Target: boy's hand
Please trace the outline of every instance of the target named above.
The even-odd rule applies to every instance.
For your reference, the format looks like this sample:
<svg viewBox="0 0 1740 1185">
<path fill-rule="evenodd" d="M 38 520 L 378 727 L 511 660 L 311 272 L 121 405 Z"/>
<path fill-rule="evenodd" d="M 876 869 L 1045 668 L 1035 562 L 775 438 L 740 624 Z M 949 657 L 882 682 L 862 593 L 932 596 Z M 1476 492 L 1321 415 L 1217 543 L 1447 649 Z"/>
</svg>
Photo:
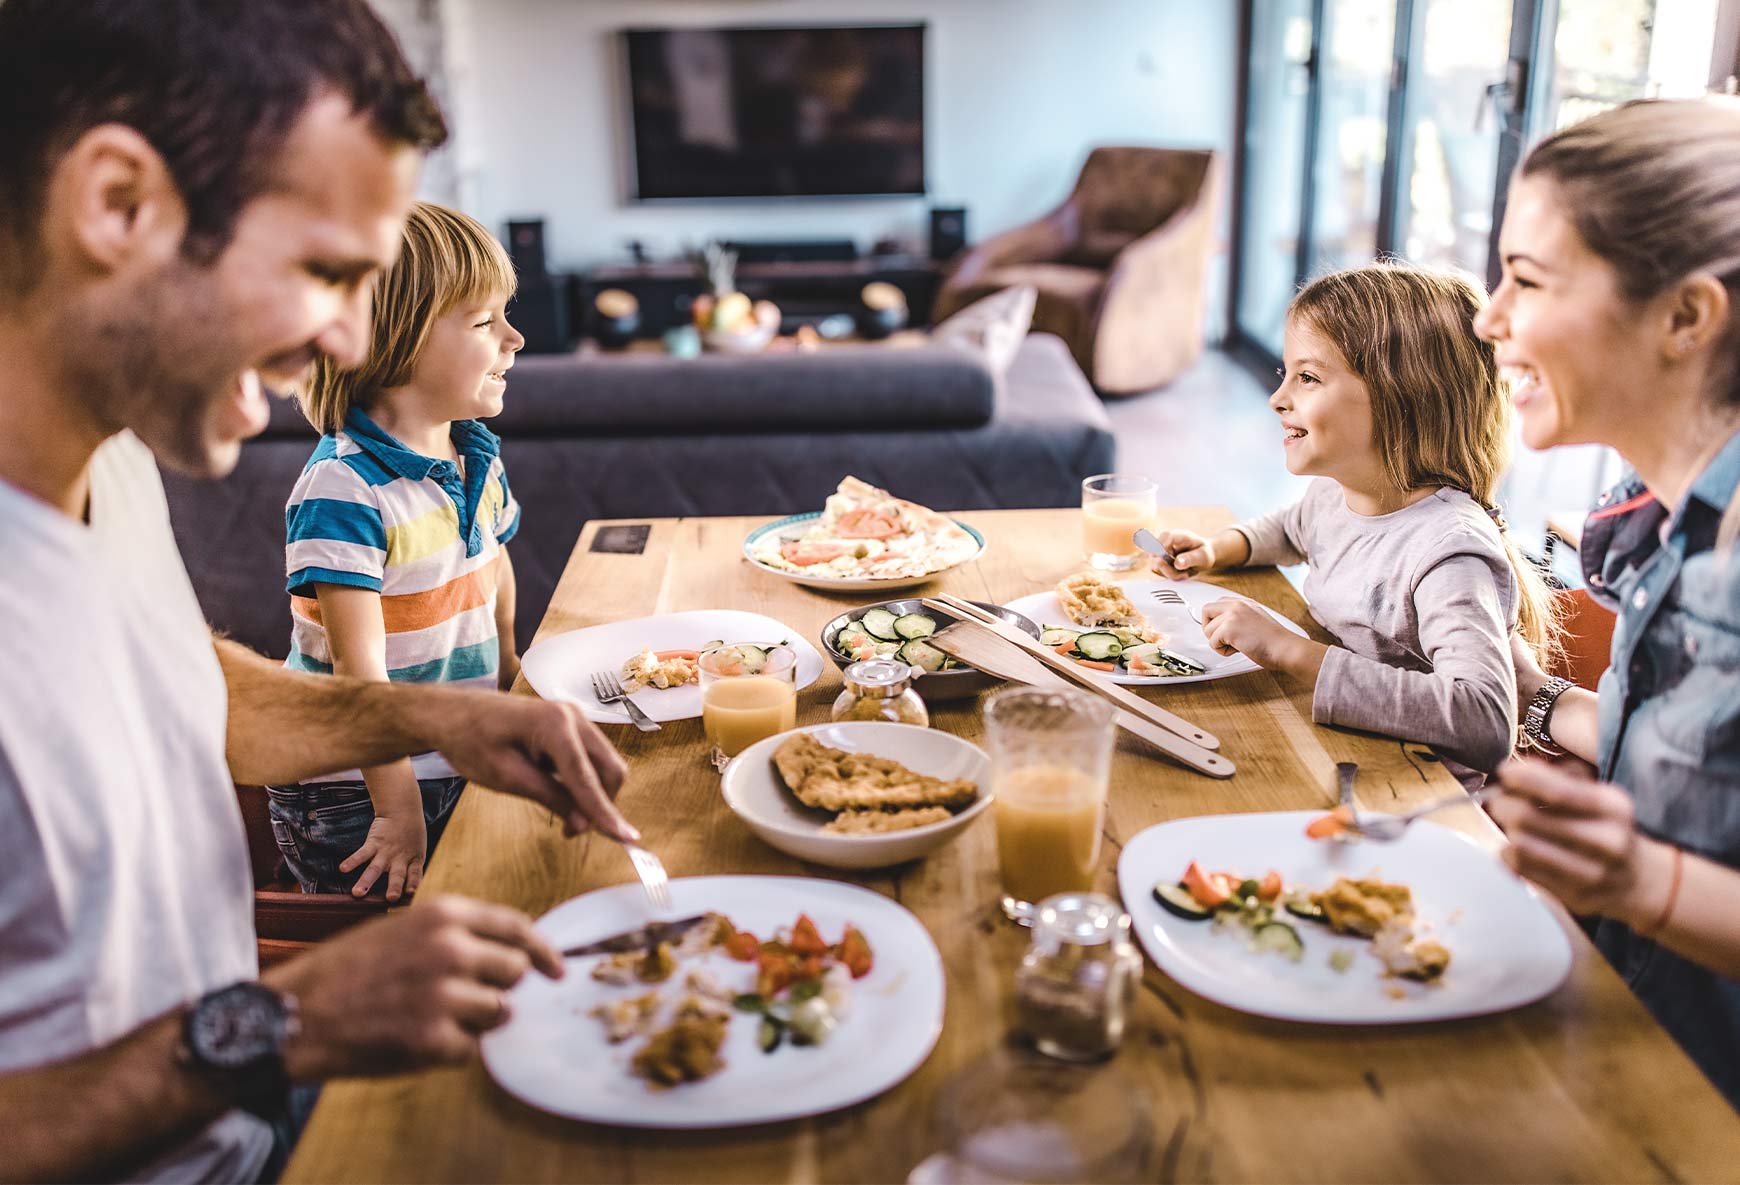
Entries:
<svg viewBox="0 0 1740 1185">
<path fill-rule="evenodd" d="M 1168 579 L 1185 580 L 1214 571 L 1217 559 L 1212 541 L 1196 533 L 1185 530 L 1162 530 L 1154 534 L 1167 553 L 1167 557 L 1154 557 L 1151 567 L 1154 572 Z"/>
<path fill-rule="evenodd" d="M 401 816 L 377 814 L 362 846 L 338 866 L 341 872 L 348 872 L 367 863 L 366 867 L 353 886 L 352 895 L 362 898 L 384 874 L 387 878 L 385 896 L 388 901 L 398 901 L 404 893 L 414 893 L 419 886 L 427 854 L 427 830 L 419 804 Z"/>
</svg>

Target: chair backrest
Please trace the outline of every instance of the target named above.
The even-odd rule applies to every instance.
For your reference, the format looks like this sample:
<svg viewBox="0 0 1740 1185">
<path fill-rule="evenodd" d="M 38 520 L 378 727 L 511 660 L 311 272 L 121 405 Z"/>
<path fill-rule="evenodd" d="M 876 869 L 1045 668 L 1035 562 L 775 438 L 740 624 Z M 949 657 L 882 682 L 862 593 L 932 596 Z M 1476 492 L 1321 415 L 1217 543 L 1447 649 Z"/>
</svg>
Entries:
<svg viewBox="0 0 1740 1185">
<path fill-rule="evenodd" d="M 1559 606 L 1563 631 L 1561 653 L 1548 673 L 1569 679 L 1577 685 L 1591 691 L 1596 690 L 1599 679 L 1610 663 L 1615 614 L 1597 602 L 1584 589 L 1564 589 L 1555 593 Z"/>
<path fill-rule="evenodd" d="M 1213 158 L 1213 151 L 1126 146 L 1100 146 L 1090 152 L 1068 202 L 1079 212 L 1081 240 L 1090 246 L 1098 238 L 1108 243 L 1121 237 L 1123 243 L 1154 230 L 1197 199 L 1206 184 Z"/>
</svg>

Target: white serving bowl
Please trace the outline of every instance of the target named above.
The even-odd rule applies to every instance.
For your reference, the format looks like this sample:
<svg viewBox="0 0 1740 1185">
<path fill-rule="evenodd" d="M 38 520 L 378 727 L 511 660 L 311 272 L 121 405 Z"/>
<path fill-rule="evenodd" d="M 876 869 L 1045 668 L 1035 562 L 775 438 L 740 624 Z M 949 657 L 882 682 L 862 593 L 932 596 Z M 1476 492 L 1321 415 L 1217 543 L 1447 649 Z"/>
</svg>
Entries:
<svg viewBox="0 0 1740 1185">
<path fill-rule="evenodd" d="M 903 831 L 865 835 L 845 835 L 823 832 L 828 814 L 804 807 L 785 787 L 772 765 L 773 752 L 794 733 L 783 733 L 754 744 L 730 761 L 722 774 L 722 790 L 727 804 L 761 840 L 781 851 L 813 863 L 843 869 L 880 868 L 924 857 L 948 843 L 989 807 L 992 797 L 989 787 L 989 757 L 974 744 L 945 732 L 910 725 L 882 722 L 840 722 L 797 729 L 834 748 L 892 759 L 919 773 L 945 779 L 968 778 L 980 786 L 978 799 L 948 820 Z"/>
</svg>

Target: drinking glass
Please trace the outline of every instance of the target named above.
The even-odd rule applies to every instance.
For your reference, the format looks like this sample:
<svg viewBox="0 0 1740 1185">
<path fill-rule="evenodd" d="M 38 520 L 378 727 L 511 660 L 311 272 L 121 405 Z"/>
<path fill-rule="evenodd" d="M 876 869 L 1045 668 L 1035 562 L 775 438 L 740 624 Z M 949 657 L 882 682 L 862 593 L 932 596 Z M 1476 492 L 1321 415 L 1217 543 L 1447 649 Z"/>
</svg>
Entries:
<svg viewBox="0 0 1740 1185">
<path fill-rule="evenodd" d="M 1125 571 L 1134 568 L 1143 554 L 1132 539 L 1136 530 L 1154 525 L 1157 504 L 1157 484 L 1147 478 L 1129 474 L 1102 474 L 1085 479 L 1082 484 L 1082 498 L 1084 551 L 1092 568 L 1110 571 Z"/>
<path fill-rule="evenodd" d="M 1144 1171 L 1152 1148 L 1154 1099 L 1142 1084 L 1112 1065 L 1091 1068 L 1062 1064 L 1001 1047 L 966 1067 L 938 1094 L 935 1119 L 943 1150 L 916 1168 L 907 1181 L 929 1185 L 1010 1185 L 1022 1182 L 1133 1182 L 1155 1179 Z"/>
<path fill-rule="evenodd" d="M 796 727 L 796 654 L 788 645 L 751 642 L 724 645 L 704 652 L 698 662 L 704 732 L 712 747 L 709 755 L 716 769 L 722 769 L 726 761 L 758 741 Z M 745 657 L 745 648 L 761 651 L 765 656 L 760 665 Z"/>
<path fill-rule="evenodd" d="M 1035 903 L 1056 893 L 1091 891 L 1099 856 L 1114 734 L 1114 710 L 1111 703 L 1083 691 L 1009 688 L 992 696 L 985 710 L 1004 911 L 1010 919 L 1030 925 Z"/>
</svg>

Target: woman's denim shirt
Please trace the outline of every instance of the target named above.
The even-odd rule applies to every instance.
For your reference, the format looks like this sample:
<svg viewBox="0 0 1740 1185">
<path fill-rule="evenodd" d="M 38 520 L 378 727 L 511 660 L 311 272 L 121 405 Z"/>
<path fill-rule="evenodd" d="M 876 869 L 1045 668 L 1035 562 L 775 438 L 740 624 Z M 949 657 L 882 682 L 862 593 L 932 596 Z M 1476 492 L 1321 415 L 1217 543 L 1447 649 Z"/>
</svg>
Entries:
<svg viewBox="0 0 1740 1185">
<path fill-rule="evenodd" d="M 1632 793 L 1639 829 L 1655 838 L 1732 867 L 1740 867 L 1740 547 L 1729 553 L 1716 549 L 1719 522 L 1740 481 L 1740 434 L 1733 436 L 1697 478 L 1671 515 L 1632 474 L 1603 497 L 1585 526 L 1581 555 L 1591 593 L 1617 611 L 1611 662 L 1599 685 L 1599 774 Z M 1660 1022 L 1674 1035 L 1731 1100 L 1740 1105 L 1740 986 L 1661 948 L 1605 918 L 1595 926 L 1595 940 Z"/>
</svg>

